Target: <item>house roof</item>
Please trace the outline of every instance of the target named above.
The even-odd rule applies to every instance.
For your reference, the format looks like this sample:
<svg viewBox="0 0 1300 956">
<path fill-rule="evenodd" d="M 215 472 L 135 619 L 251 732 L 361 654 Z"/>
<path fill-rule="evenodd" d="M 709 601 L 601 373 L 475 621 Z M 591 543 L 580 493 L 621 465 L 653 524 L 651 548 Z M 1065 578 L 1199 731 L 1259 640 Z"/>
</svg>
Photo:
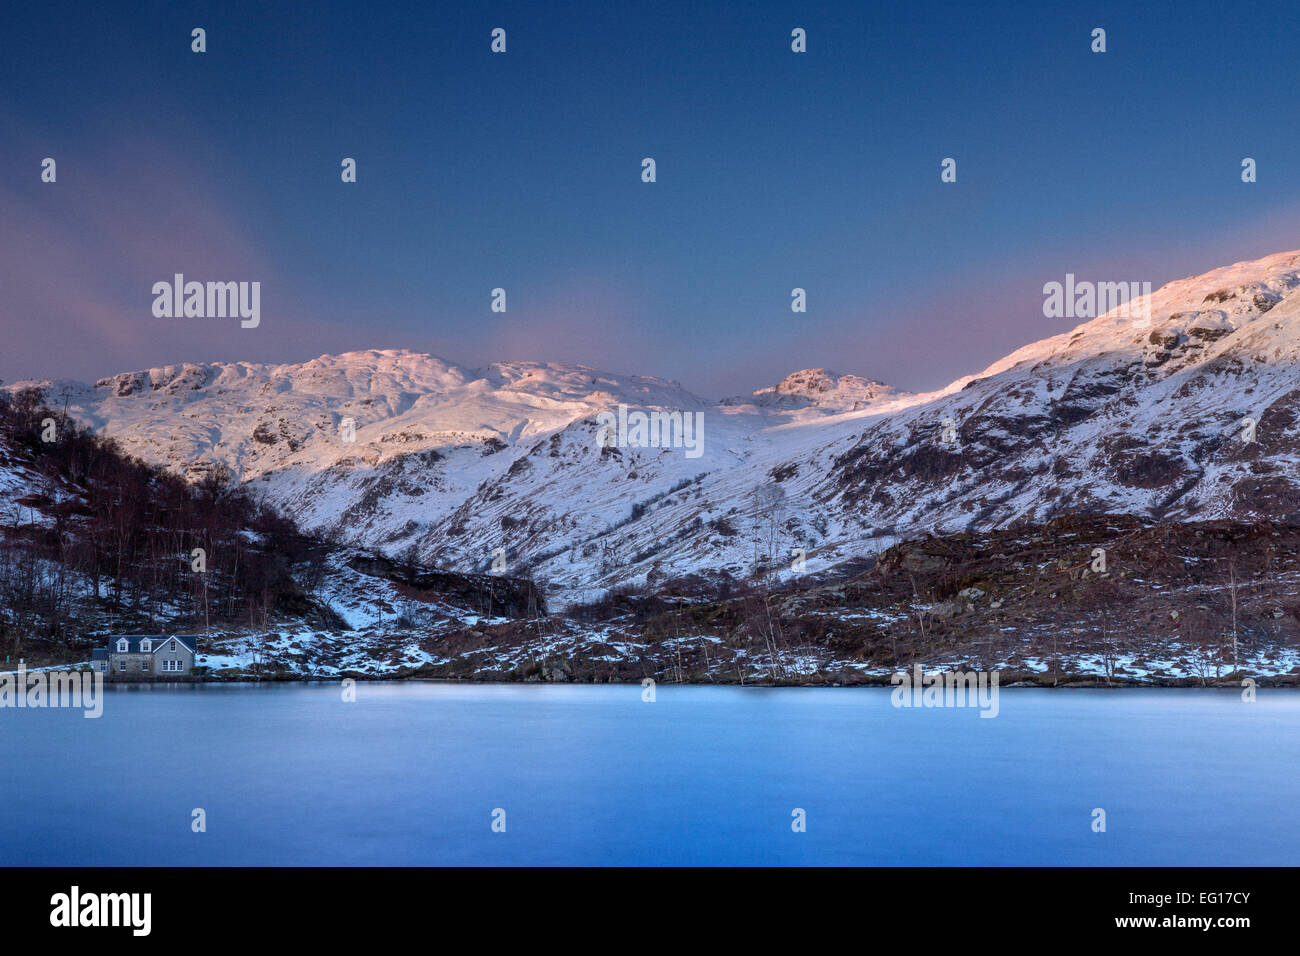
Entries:
<svg viewBox="0 0 1300 956">
<path fill-rule="evenodd" d="M 175 634 L 168 637 L 173 638 L 181 644 L 192 653 L 197 653 L 197 643 L 198 645 L 197 635 L 189 635 Z"/>
<path fill-rule="evenodd" d="M 166 642 L 172 639 L 176 640 L 192 653 L 196 653 L 197 641 L 194 635 L 168 634 L 150 634 L 134 635 L 121 634 L 108 636 L 108 645 L 104 653 L 118 653 L 118 645 L 121 640 L 127 640 L 127 653 L 153 653 L 158 653 Z M 147 652 L 141 650 L 141 641 L 148 639 L 152 642 L 151 650 Z"/>
</svg>

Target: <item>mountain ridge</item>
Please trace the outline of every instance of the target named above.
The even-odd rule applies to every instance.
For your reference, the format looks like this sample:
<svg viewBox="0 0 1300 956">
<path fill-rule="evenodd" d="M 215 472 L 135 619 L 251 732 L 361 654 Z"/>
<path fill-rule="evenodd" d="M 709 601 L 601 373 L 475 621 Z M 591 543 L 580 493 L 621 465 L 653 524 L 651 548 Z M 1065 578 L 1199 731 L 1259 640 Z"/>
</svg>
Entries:
<svg viewBox="0 0 1300 956">
<path fill-rule="evenodd" d="M 691 574 L 743 576 L 761 568 L 792 575 L 886 548 L 903 536 L 1007 527 L 1069 513 L 1123 512 L 1173 520 L 1284 517 L 1300 511 L 1300 286 L 1300 250 L 1235 264 L 1166 284 L 1153 294 L 1148 325 L 1117 309 L 1025 346 L 933 393 L 912 394 L 857 376 L 806 368 L 752 394 L 710 403 L 665 378 L 616 375 L 564 363 L 504 362 L 473 369 L 410 350 L 364 350 L 289 364 L 183 363 L 80 383 L 38 382 L 51 403 L 118 440 L 127 451 L 193 479 L 216 472 L 248 486 L 311 530 L 354 544 L 465 570 L 487 570 L 495 558 L 539 576 L 557 591 L 557 603 L 584 601 L 612 588 Z M 703 413 L 705 454 L 693 461 L 672 447 L 599 447 L 595 415 L 619 406 Z M 355 443 L 343 439 L 348 418 L 355 422 Z"/>
</svg>

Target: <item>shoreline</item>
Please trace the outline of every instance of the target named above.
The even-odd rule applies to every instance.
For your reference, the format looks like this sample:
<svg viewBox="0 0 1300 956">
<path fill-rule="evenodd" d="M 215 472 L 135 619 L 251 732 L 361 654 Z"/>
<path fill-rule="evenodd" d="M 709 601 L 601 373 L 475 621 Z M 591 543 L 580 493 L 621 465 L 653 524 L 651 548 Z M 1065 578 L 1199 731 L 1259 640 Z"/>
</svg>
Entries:
<svg viewBox="0 0 1300 956">
<path fill-rule="evenodd" d="M 359 674 L 343 674 L 335 676 L 283 676 L 254 679 L 247 677 L 216 678 L 201 676 L 153 680 L 105 680 L 105 687 L 152 687 L 170 685 L 229 685 L 340 684 L 348 680 L 367 683 L 421 683 L 511 686 L 605 686 L 644 687 L 642 681 L 620 680 L 594 681 L 501 680 L 489 678 L 441 677 L 429 675 L 382 676 Z M 1242 690 L 1246 679 L 1253 680 L 1256 688 L 1281 689 L 1300 689 L 1300 675 L 1288 674 L 1202 682 L 1198 679 L 1186 678 L 1144 681 L 1132 680 L 1106 680 L 1093 677 L 1061 680 L 1057 682 L 1027 680 L 1017 674 L 1014 680 L 999 683 L 998 689 L 1094 690 L 1159 689 Z M 655 679 L 655 686 L 684 687 L 722 687 L 784 689 L 790 688 L 829 689 L 877 688 L 892 689 L 898 686 L 885 677 L 856 681 L 744 681 L 728 680 L 706 681 L 668 681 Z"/>
</svg>

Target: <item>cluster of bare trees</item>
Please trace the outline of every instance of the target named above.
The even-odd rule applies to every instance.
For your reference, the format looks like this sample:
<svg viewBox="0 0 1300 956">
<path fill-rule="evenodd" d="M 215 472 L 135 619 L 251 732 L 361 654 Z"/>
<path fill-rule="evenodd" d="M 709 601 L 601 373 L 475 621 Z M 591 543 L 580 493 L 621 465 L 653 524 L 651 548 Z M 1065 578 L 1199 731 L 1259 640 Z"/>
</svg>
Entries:
<svg viewBox="0 0 1300 956">
<path fill-rule="evenodd" d="M 269 512 L 241 491 L 214 477 L 195 485 L 126 455 L 111 441 L 78 426 L 63 413 L 46 407 L 38 390 L 24 390 L 10 396 L 0 393 L 0 453 L 11 467 L 30 469 L 43 477 L 28 494 L 11 494 L 8 512 L 0 516 L 0 642 L 18 651 L 27 638 L 68 641 L 89 630 L 182 621 L 201 627 L 214 621 L 263 622 L 281 602 L 296 599 L 301 593 L 291 574 L 294 564 L 322 562 L 320 546 L 302 537 L 290 522 Z"/>
<path fill-rule="evenodd" d="M 784 674 L 785 643 L 779 612 L 773 610 L 773 592 L 777 584 L 776 575 L 781 563 L 780 543 L 786 536 L 782 524 L 786 510 L 786 493 L 775 481 L 753 487 L 752 537 L 754 546 L 753 573 L 744 594 L 744 613 L 749 632 L 760 639 L 766 652 L 770 677 L 775 682 Z"/>
<path fill-rule="evenodd" d="M 1198 603 L 1185 614 L 1184 629 L 1187 663 L 1194 674 L 1204 686 L 1212 679 L 1217 682 L 1230 675 L 1235 679 L 1241 672 L 1241 652 L 1244 644 L 1249 645 L 1254 643 L 1239 631 L 1239 582 L 1235 559 L 1229 559 L 1225 576 L 1227 580 L 1228 597 L 1203 595 L 1203 599 L 1214 604 Z"/>
</svg>

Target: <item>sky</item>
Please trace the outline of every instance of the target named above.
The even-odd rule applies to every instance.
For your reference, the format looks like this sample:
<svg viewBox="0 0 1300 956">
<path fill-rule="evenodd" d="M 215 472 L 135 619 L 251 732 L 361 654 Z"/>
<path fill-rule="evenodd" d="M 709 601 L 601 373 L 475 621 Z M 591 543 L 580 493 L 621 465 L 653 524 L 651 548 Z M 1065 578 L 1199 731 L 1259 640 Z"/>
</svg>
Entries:
<svg viewBox="0 0 1300 956">
<path fill-rule="evenodd" d="M 409 348 L 475 367 L 495 361 L 557 361 L 674 379 L 704 398 L 746 393 L 808 366 L 851 372 L 915 391 L 937 387 L 1076 322 L 1043 317 L 1043 284 L 1065 278 L 1160 283 L 1300 246 L 1294 7 L 1285 4 L 793 3 L 531 3 L 418 4 L 310 3 L 4 4 L 0 18 L 0 379 L 95 377 L 187 361 L 294 362 L 352 349 Z M 154 317 L 152 285 L 178 273 L 188 280 L 261 282 L 261 321 Z M 342 158 L 357 160 L 357 182 L 341 182 Z M 790 311 L 792 288 L 806 289 L 807 312 Z M 943 158 L 956 159 L 957 182 L 940 182 Z M 1241 182 L 1242 158 L 1257 161 L 1257 182 Z M 491 312 L 492 289 L 506 289 L 507 312 Z M 191 52 L 193 28 L 206 30 L 207 53 Z M 1106 53 L 1091 52 L 1093 28 L 1106 29 Z M 791 51 L 793 28 L 806 30 L 807 53 Z M 57 181 L 41 182 L 43 158 L 56 159 Z M 490 52 L 495 27 L 506 30 L 506 53 Z M 657 182 L 642 182 L 642 158 L 655 159 Z"/>
</svg>

